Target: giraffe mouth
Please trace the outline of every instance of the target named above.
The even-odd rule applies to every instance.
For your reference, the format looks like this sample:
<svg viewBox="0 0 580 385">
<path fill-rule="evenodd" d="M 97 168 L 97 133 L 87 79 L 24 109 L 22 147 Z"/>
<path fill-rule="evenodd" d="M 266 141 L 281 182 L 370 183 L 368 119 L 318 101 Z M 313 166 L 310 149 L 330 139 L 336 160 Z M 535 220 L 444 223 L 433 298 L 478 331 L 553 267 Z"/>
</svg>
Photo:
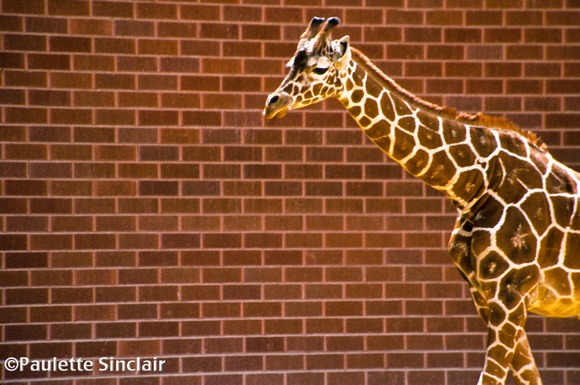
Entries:
<svg viewBox="0 0 580 385">
<path fill-rule="evenodd" d="M 284 117 L 290 109 L 290 105 L 293 100 L 286 94 L 279 95 L 273 94 L 267 99 L 266 105 L 264 109 L 263 114 L 266 119 L 270 119 L 274 118 L 279 119 Z"/>
<path fill-rule="evenodd" d="M 283 118 L 287 113 L 290 110 L 287 108 L 284 109 L 278 112 L 274 115 L 268 118 L 268 117 L 266 118 L 270 119 L 272 118 L 279 119 Z"/>
</svg>

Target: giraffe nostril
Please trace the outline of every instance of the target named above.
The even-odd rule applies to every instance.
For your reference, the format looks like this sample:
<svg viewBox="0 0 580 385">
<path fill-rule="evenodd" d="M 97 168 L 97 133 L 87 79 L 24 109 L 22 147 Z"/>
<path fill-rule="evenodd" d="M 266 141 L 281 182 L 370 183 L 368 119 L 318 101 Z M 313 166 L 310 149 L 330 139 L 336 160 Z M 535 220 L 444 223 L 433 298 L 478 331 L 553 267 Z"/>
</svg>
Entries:
<svg viewBox="0 0 580 385">
<path fill-rule="evenodd" d="M 270 98 L 269 104 L 271 105 L 275 103 L 279 100 L 279 96 L 278 95 L 274 95 L 274 96 Z"/>
</svg>

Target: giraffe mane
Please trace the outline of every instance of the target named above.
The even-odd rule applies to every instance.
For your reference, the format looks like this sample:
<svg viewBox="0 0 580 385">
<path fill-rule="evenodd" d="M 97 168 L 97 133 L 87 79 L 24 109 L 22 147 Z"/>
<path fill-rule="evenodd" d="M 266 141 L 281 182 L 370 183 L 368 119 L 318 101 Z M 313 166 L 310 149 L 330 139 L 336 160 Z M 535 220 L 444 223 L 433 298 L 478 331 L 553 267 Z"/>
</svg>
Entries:
<svg viewBox="0 0 580 385">
<path fill-rule="evenodd" d="M 410 93 L 385 74 L 366 56 L 356 48 L 350 47 L 353 57 L 357 64 L 362 66 L 366 71 L 375 75 L 377 80 L 384 86 L 395 91 L 404 100 L 416 106 L 418 106 L 434 114 L 443 118 L 453 120 L 461 123 L 495 129 L 505 130 L 517 133 L 542 150 L 546 150 L 547 146 L 542 140 L 533 133 L 522 129 L 514 123 L 502 117 L 485 115 L 480 112 L 473 114 L 462 112 L 458 112 L 455 108 L 445 107 L 426 101 Z"/>
</svg>

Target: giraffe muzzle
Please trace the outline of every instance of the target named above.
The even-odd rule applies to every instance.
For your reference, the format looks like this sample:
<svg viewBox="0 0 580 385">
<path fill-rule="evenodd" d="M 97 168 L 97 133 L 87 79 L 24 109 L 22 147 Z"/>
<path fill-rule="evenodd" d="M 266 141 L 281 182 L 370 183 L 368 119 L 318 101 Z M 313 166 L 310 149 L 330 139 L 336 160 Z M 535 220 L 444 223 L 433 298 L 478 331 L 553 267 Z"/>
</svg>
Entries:
<svg viewBox="0 0 580 385">
<path fill-rule="evenodd" d="M 285 91 L 280 93 L 274 93 L 269 96 L 266 102 L 266 105 L 263 114 L 266 119 L 270 119 L 275 118 L 279 119 L 285 116 L 290 109 L 292 102 L 292 98 Z"/>
</svg>

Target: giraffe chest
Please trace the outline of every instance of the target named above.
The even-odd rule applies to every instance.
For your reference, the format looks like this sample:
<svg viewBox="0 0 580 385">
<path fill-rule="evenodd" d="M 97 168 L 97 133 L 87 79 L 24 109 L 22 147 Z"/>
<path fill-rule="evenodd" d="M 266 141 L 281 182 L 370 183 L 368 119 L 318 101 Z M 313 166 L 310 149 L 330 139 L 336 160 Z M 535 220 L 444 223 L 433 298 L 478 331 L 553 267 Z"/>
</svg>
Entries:
<svg viewBox="0 0 580 385">
<path fill-rule="evenodd" d="M 465 248 L 468 244 L 471 258 L 464 258 L 461 266 L 468 266 L 470 261 L 473 271 L 468 281 L 486 298 L 500 297 L 509 308 L 510 300 L 514 302 L 524 298 L 529 311 L 551 317 L 580 316 L 580 212 L 577 208 L 580 204 L 580 198 L 575 194 L 537 192 L 529 194 L 514 203 L 506 204 L 499 196 L 490 197 L 474 219 L 474 224 L 468 240 L 461 240 Z"/>
</svg>

